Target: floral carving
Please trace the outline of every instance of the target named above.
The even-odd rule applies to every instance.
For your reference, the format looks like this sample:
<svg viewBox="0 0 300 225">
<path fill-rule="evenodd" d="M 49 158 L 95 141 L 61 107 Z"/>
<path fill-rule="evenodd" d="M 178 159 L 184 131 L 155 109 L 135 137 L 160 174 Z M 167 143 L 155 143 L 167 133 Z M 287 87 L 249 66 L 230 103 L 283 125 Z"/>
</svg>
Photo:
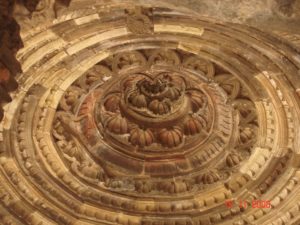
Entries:
<svg viewBox="0 0 300 225">
<path fill-rule="evenodd" d="M 112 69 L 115 72 L 117 72 L 124 69 L 137 66 L 143 66 L 146 64 L 146 60 L 142 53 L 141 53 L 137 51 L 133 51 L 128 53 L 121 53 L 117 55 L 113 58 Z"/>
<path fill-rule="evenodd" d="M 127 27 L 127 29 L 131 32 L 135 34 L 149 34 L 153 33 L 153 23 L 150 16 L 151 12 L 151 11 L 140 7 L 136 7 L 135 10 L 129 11 L 126 19 Z"/>
<path fill-rule="evenodd" d="M 146 146 L 148 151 L 154 151 L 158 143 L 166 149 L 171 148 L 175 148 L 186 141 L 189 142 L 189 136 L 200 135 L 202 130 L 208 126 L 207 120 L 208 115 L 201 115 L 200 108 L 207 111 L 207 98 L 203 92 L 195 88 L 187 89 L 184 77 L 176 74 L 170 74 L 163 72 L 157 72 L 155 73 L 149 73 L 133 74 L 118 83 L 122 87 L 121 92 L 114 88 L 106 97 L 103 104 L 100 109 L 104 110 L 99 114 L 100 124 L 105 124 L 104 128 L 115 134 L 122 135 L 129 135 L 128 142 L 120 136 L 119 138 L 115 136 L 110 138 L 116 139 L 129 149 L 130 145 L 138 146 L 138 150 L 143 150 Z M 117 115 L 110 115 L 109 112 L 117 113 Z M 137 128 L 131 129 L 132 126 Z M 109 119 L 105 119 L 108 115 Z M 168 119 L 169 115 L 172 119 Z"/>
<path fill-rule="evenodd" d="M 147 129 L 148 130 L 138 129 L 140 128 L 135 128 L 130 131 L 130 133 L 129 140 L 132 145 L 142 147 L 152 145 L 150 144 L 154 143 L 154 135 L 151 130 Z"/>
<path fill-rule="evenodd" d="M 106 110 L 111 112 L 115 112 L 119 109 L 119 105 L 120 99 L 119 97 L 115 95 L 112 95 L 108 97 L 105 101 L 104 106 Z"/>
<path fill-rule="evenodd" d="M 241 158 L 238 154 L 234 153 L 230 153 L 226 158 L 226 164 L 230 167 L 232 167 L 238 165 L 242 159 Z"/>
<path fill-rule="evenodd" d="M 181 95 L 181 91 L 178 87 L 172 86 L 170 86 L 165 95 L 167 98 L 173 101 L 178 99 Z"/>
<path fill-rule="evenodd" d="M 136 107 L 139 108 L 147 107 L 148 104 L 147 99 L 145 95 L 137 92 L 133 92 L 129 97 L 129 99 L 128 99 L 131 104 Z"/>
<path fill-rule="evenodd" d="M 106 128 L 111 132 L 117 134 L 126 134 L 128 131 L 128 123 L 126 119 L 119 115 L 115 116 L 113 116 L 106 121 Z"/>
<path fill-rule="evenodd" d="M 171 103 L 166 100 L 162 101 L 160 101 L 156 99 L 154 99 L 154 100 L 150 102 L 149 106 L 149 110 L 153 112 L 154 114 L 158 114 L 161 115 L 169 113 L 171 109 Z"/>
<path fill-rule="evenodd" d="M 159 139 L 161 143 L 164 147 L 168 147 L 170 148 L 175 147 L 181 144 L 183 140 L 183 134 L 180 128 L 176 127 L 175 127 L 171 129 L 162 129 L 159 133 Z"/>
<path fill-rule="evenodd" d="M 194 118 L 192 117 L 190 118 L 188 118 L 184 125 L 184 133 L 187 135 L 194 135 L 201 132 L 201 130 L 205 125 L 203 120 L 202 118 L 202 122 L 198 116 L 198 118 L 194 117 Z"/>
<path fill-rule="evenodd" d="M 60 104 L 60 109 L 70 113 L 78 111 L 80 116 L 86 115 L 84 119 L 76 122 L 70 137 L 66 134 L 64 129 L 61 135 L 68 138 L 57 139 L 57 145 L 72 164 L 72 171 L 92 183 L 104 180 L 106 188 L 119 192 L 126 191 L 131 194 L 138 193 L 149 196 L 200 190 L 226 179 L 234 172 L 245 158 L 256 140 L 257 126 L 255 106 L 248 96 L 239 81 L 229 74 L 216 74 L 213 63 L 197 58 L 185 60 L 191 56 L 183 57 L 178 57 L 178 52 L 170 50 L 164 51 L 151 50 L 147 52 L 123 52 L 106 61 L 105 66 L 99 63 L 92 68 L 67 91 Z M 84 146 L 101 166 L 98 172 L 96 166 L 86 161 L 86 157 L 80 150 Z M 181 59 L 189 63 L 200 60 L 194 69 L 198 72 L 199 76 L 193 76 L 189 72 L 193 67 L 188 63 L 174 71 L 176 63 L 181 63 Z M 163 176 L 172 176 L 178 172 L 192 169 L 197 172 L 188 177 L 178 176 L 175 181 L 170 178 L 159 179 Z M 147 180 L 142 174 L 160 177 L 158 180 Z M 188 164 L 182 160 L 189 154 L 193 156 Z M 205 172 L 197 170 L 209 165 L 209 170 Z M 84 138 L 75 135 L 75 130 L 82 133 Z M 161 68 L 168 65 L 172 67 L 169 71 Z M 229 150 L 227 145 L 231 141 L 233 148 Z M 219 162 L 212 162 L 216 156 L 220 158 Z M 104 73 L 108 74 L 108 79 L 103 79 Z M 141 174 L 135 178 L 131 173 Z M 220 171 L 224 166 L 226 173 Z M 101 146 L 98 154 L 97 145 Z M 102 87 L 105 82 L 110 85 Z M 141 55 L 143 60 L 137 60 Z M 79 137 L 79 142 L 73 141 Z M 155 160 L 162 160 L 159 164 Z M 68 130 L 70 126 L 64 125 Z M 120 158 L 115 153 L 122 155 Z M 148 65 L 144 67 L 146 60 Z M 128 168 L 129 174 L 125 174 Z"/>
<path fill-rule="evenodd" d="M 186 58 L 183 63 L 184 66 L 190 69 L 201 72 L 209 78 L 213 78 L 215 74 L 215 72 L 214 65 L 210 62 L 204 59 L 195 56 L 191 56 L 187 58 Z"/>
<path fill-rule="evenodd" d="M 181 61 L 180 58 L 176 52 L 169 50 L 155 50 L 149 58 L 148 63 L 151 65 L 155 64 L 162 65 L 179 65 Z"/>
<path fill-rule="evenodd" d="M 271 221 L 268 212 L 282 212 L 273 224 L 289 221 L 297 225 L 299 221 L 299 206 L 292 204 L 299 189 L 299 160 L 297 146 L 299 112 L 297 91 L 299 84 L 295 75 L 299 66 L 293 46 L 254 29 L 197 19 L 190 21 L 190 16 L 173 9 L 155 8 L 154 12 L 142 10 L 138 13 L 127 12 L 135 22 L 123 17 L 123 12 L 118 3 L 109 4 L 104 8 L 99 4 L 83 7 L 85 1 L 75 1 L 70 10 L 64 12 L 55 21 L 45 20 L 45 27 L 32 26 L 33 30 L 23 29 L 27 47 L 19 55 L 27 71 L 18 77 L 23 86 L 20 92 L 14 93 L 15 101 L 7 109 L 8 115 L 0 131 L 1 177 L 3 181 L 0 185 L 0 224 L 12 223 L 41 224 L 152 224 L 263 224 Z M 11 37 L 17 27 L 12 26 L 12 31 L 4 37 L 1 47 L 0 84 L 1 103 L 11 100 L 8 92 L 17 86 L 13 78 L 18 72 L 17 65 L 11 56 L 15 54 L 18 40 Z M 247 202 L 270 195 L 272 210 L 243 210 L 238 206 L 228 210 L 224 204 L 225 199 L 243 199 Z M 155 16 L 155 32 L 146 25 Z M 57 47 L 57 51 L 43 55 L 48 46 Z M 76 62 L 84 60 L 73 68 L 65 63 Z M 69 82 L 79 75 L 81 76 L 68 88 Z M 1 1 L 0 7 L 9 1 Z M 121 4 L 127 9 L 127 1 Z M 34 22 L 37 14 L 33 13 L 32 17 Z M 39 13 L 43 14 L 42 4 Z"/>
<path fill-rule="evenodd" d="M 203 94 L 199 93 L 192 92 L 187 94 L 191 95 L 190 96 L 190 100 L 193 112 L 197 112 L 199 109 L 203 108 L 206 102 L 205 103 L 205 98 Z"/>
<path fill-rule="evenodd" d="M 241 85 L 238 79 L 234 77 L 230 74 L 222 74 L 215 77 L 216 82 L 218 82 L 223 89 L 228 95 L 229 99 L 232 100 L 236 99 L 241 92 Z"/>
<path fill-rule="evenodd" d="M 96 65 L 86 72 L 86 75 L 79 79 L 77 83 L 80 88 L 87 90 L 94 85 L 100 82 L 104 82 L 108 80 L 112 77 L 112 71 L 108 68 L 106 66 L 100 65 Z"/>
<path fill-rule="evenodd" d="M 64 95 L 64 96 L 60 104 L 60 107 L 66 111 L 72 111 L 74 108 L 80 97 L 84 94 L 84 90 L 78 87 L 74 86 L 72 88 L 68 89 Z"/>
<path fill-rule="evenodd" d="M 218 174 L 214 171 L 209 171 L 203 174 L 198 176 L 197 178 L 197 182 L 202 182 L 204 184 L 211 184 L 216 182 L 219 181 L 220 178 Z"/>
</svg>

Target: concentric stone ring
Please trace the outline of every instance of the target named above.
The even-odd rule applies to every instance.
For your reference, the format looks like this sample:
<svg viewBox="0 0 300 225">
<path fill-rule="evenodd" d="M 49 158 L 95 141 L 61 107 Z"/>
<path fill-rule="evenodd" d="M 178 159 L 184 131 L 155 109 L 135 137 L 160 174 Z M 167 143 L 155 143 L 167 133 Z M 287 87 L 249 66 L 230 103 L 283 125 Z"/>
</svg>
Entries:
<svg viewBox="0 0 300 225">
<path fill-rule="evenodd" d="M 300 65 L 299 49 L 271 34 L 249 27 L 228 23 L 221 23 L 174 8 L 155 7 L 150 4 L 136 8 L 126 2 L 128 10 L 110 0 L 105 6 L 97 2 L 91 9 L 86 2 L 79 0 L 73 3 L 55 19 L 44 22 L 37 20 L 38 27 L 23 30 L 24 48 L 17 54 L 24 73 L 16 78 L 21 86 L 13 95 L 13 102 L 5 107 L 5 117 L 1 125 L 0 178 L 0 224 L 67 225 L 109 224 L 136 225 L 284 224 L 299 224 L 299 161 L 300 81 L 299 77 Z M 250 207 L 253 200 L 269 200 L 272 208 L 256 208 Z M 248 208 L 240 207 L 239 201 L 247 202 Z M 225 204 L 228 200 L 233 200 L 232 208 Z"/>
</svg>

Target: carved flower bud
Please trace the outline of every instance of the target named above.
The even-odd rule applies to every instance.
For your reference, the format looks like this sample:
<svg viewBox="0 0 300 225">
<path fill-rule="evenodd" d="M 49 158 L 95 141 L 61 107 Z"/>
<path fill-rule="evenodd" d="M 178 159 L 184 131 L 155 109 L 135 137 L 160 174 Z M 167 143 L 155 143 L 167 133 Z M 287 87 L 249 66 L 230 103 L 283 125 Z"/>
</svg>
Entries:
<svg viewBox="0 0 300 225">
<path fill-rule="evenodd" d="M 162 129 L 159 133 L 159 140 L 161 144 L 165 147 L 169 147 L 170 148 L 175 147 L 181 144 L 183 140 L 183 135 L 181 129 L 177 127 L 175 127 L 171 129 Z"/>
<path fill-rule="evenodd" d="M 201 176 L 201 180 L 203 184 L 211 184 L 217 182 L 219 179 L 218 173 L 217 175 L 215 172 L 211 171 L 209 172 L 208 172 L 204 174 Z"/>
<path fill-rule="evenodd" d="M 167 91 L 165 96 L 173 101 L 178 99 L 180 97 L 181 93 L 180 89 L 178 87 L 172 86 L 168 88 L 168 91 Z"/>
<path fill-rule="evenodd" d="M 66 111 L 73 110 L 73 109 L 81 96 L 84 92 L 84 90 L 80 88 L 75 86 L 71 86 L 65 93 L 60 103 L 60 107 Z"/>
<path fill-rule="evenodd" d="M 164 101 L 154 100 L 150 102 L 149 107 L 149 108 L 153 113 L 161 115 L 169 113 L 171 109 L 170 104 Z"/>
<path fill-rule="evenodd" d="M 147 100 L 145 95 L 134 92 L 135 93 L 132 93 L 129 97 L 129 102 L 134 106 L 138 108 L 148 107 L 147 106 Z"/>
<path fill-rule="evenodd" d="M 132 144 L 136 146 L 142 147 L 151 145 L 154 141 L 154 136 L 151 130 L 147 129 L 148 130 L 143 130 L 138 128 L 134 128 L 136 129 L 131 130 L 129 140 L 131 143 Z"/>
<path fill-rule="evenodd" d="M 191 93 L 190 96 L 191 105 L 193 112 L 197 112 L 200 108 L 202 108 L 205 102 L 204 101 L 203 95 L 202 97 L 200 94 Z"/>
<path fill-rule="evenodd" d="M 106 127 L 110 132 L 117 134 L 124 134 L 128 133 L 128 124 L 127 120 L 120 115 L 117 116 L 113 117 L 112 117 L 107 120 Z"/>
<path fill-rule="evenodd" d="M 151 183 L 140 181 L 136 181 L 135 184 L 135 189 L 140 193 L 147 193 L 151 192 L 152 188 Z"/>
<path fill-rule="evenodd" d="M 230 167 L 232 167 L 240 163 L 241 159 L 242 158 L 238 155 L 234 153 L 230 153 L 226 158 L 226 164 Z"/>
<path fill-rule="evenodd" d="M 198 133 L 202 130 L 203 126 L 203 125 L 198 118 L 194 118 L 192 117 L 190 118 L 185 122 L 184 127 L 184 133 L 187 135 L 194 135 Z"/>
<path fill-rule="evenodd" d="M 250 127 L 246 127 L 241 129 L 240 130 L 240 142 L 244 144 L 245 143 L 246 143 L 252 139 L 255 135 L 254 136 L 254 132 Z"/>
<path fill-rule="evenodd" d="M 118 96 L 112 95 L 113 96 L 109 96 L 106 100 L 104 104 L 105 109 L 108 111 L 112 112 L 116 112 L 119 108 L 119 104 L 120 100 Z"/>
</svg>

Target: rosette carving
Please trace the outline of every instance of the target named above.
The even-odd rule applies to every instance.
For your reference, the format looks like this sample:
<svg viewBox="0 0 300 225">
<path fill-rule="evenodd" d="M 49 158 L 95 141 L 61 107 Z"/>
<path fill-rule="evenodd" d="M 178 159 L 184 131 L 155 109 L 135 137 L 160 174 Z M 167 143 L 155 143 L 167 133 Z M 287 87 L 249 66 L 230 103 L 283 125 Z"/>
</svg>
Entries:
<svg viewBox="0 0 300 225">
<path fill-rule="evenodd" d="M 136 7 L 131 13 L 129 10 L 126 21 L 127 23 L 127 29 L 131 32 L 137 34 L 149 34 L 153 33 L 153 23 L 149 14 L 151 14 L 151 12 L 150 11 L 140 7 Z"/>
<path fill-rule="evenodd" d="M 242 85 L 231 76 L 223 74 L 224 70 L 218 68 L 214 71 L 222 71 L 222 75 L 214 74 L 212 79 L 208 79 L 209 63 L 203 67 L 198 66 L 197 74 L 191 73 L 188 64 L 176 69 L 172 61 L 165 60 L 165 51 L 160 52 L 150 68 L 132 60 L 126 61 L 121 58 L 141 54 L 149 62 L 158 51 L 150 50 L 138 54 L 134 51 L 130 53 L 124 52 L 108 59 L 102 64 L 98 63 L 96 67 L 105 66 L 110 71 L 118 60 L 119 65 L 109 79 L 103 79 L 102 70 L 90 69 L 85 76 L 76 81 L 69 91 L 84 90 L 81 94 L 73 96 L 66 91 L 66 95 L 62 98 L 61 103 L 67 102 L 73 109 L 66 108 L 68 113 L 79 114 L 82 119 L 77 118 L 72 132 L 72 137 L 65 139 L 57 139 L 57 146 L 71 163 L 71 171 L 83 179 L 94 184 L 104 181 L 102 188 L 119 193 L 125 192 L 134 196 L 138 194 L 148 197 L 154 195 L 159 197 L 166 194 L 196 192 L 218 185 L 228 179 L 249 156 L 251 150 L 256 141 L 257 121 L 255 104 L 250 100 L 249 95 Z M 85 159 L 89 156 L 98 164 L 99 168 Z M 178 55 L 177 51 L 169 50 L 173 56 Z M 179 62 L 189 57 L 180 55 Z M 229 88 L 236 84 L 234 93 Z M 83 148 L 86 148 L 89 154 L 84 154 Z M 168 65 L 172 65 L 169 70 L 165 69 Z M 84 137 L 77 135 L 81 132 Z M 189 176 L 184 175 L 193 171 Z M 161 210 L 169 210 L 162 207 Z M 129 205 L 123 206 L 127 209 Z M 203 63 L 207 62 L 201 59 Z"/>
<path fill-rule="evenodd" d="M 77 83 L 78 83 L 78 86 L 86 90 L 87 90 L 92 87 L 97 83 L 102 82 L 104 82 L 108 80 L 112 77 L 112 71 L 108 68 L 106 66 L 100 65 L 96 65 L 87 71 L 86 75 L 79 79 Z"/>
<path fill-rule="evenodd" d="M 124 69 L 137 66 L 143 66 L 146 64 L 146 60 L 142 53 L 141 53 L 137 51 L 131 51 L 133 52 L 121 53 L 117 55 L 113 58 L 112 69 L 115 72 L 117 72 Z"/>
<path fill-rule="evenodd" d="M 299 141 L 296 137 L 299 133 L 299 110 L 297 73 L 299 68 L 298 52 L 292 46 L 259 30 L 197 18 L 193 19 L 183 11 L 158 7 L 134 18 L 131 28 L 119 4 L 109 4 L 103 8 L 99 2 L 93 7 L 85 6 L 83 0 L 72 2 L 71 11 L 66 10 L 54 21 L 47 20 L 45 25 L 30 30 L 22 28 L 26 48 L 17 56 L 24 64 L 24 73 L 17 76 L 22 88 L 12 95 L 13 104 L 5 108 L 7 115 L 2 125 L 0 137 L 1 170 L 0 199 L 0 224 L 120 224 L 124 225 L 155 224 L 251 224 L 288 223 L 299 224 L 299 207 L 295 203 L 299 190 Z M 11 32 L 3 35 L 2 54 L 0 72 L 2 104 L 11 99 L 7 93 L 15 84 L 12 77 L 18 73 L 12 57 L 18 39 L 12 39 L 16 26 L 12 26 Z M 223 203 L 228 199 L 242 199 L 249 202 L 254 198 L 263 199 L 264 195 L 270 197 L 272 210 L 242 209 L 236 205 L 230 210 Z M 149 36 L 147 21 L 144 16 L 155 19 L 155 31 Z M 167 103 L 167 110 L 157 104 L 155 114 L 152 103 Z M 145 25 L 145 29 L 134 27 L 139 24 Z M 273 222 L 274 215 L 280 215 Z M 122 6 L 127 6 L 126 0 Z"/>
<path fill-rule="evenodd" d="M 231 75 L 232 74 L 220 74 L 222 75 L 218 75 L 215 79 L 217 83 L 218 82 L 223 89 L 228 95 L 228 97 L 231 101 L 232 100 L 236 99 L 241 92 L 241 84 L 239 80 Z"/>
<path fill-rule="evenodd" d="M 154 64 L 167 65 L 179 65 L 181 61 L 180 58 L 176 52 L 169 50 L 155 50 L 149 58 L 149 63 L 150 65 Z"/>
<path fill-rule="evenodd" d="M 213 78 L 215 74 L 215 69 L 213 63 L 210 62 L 204 59 L 194 56 L 190 56 L 184 60 L 183 65 L 188 68 L 193 70 L 198 71 L 204 74 L 209 78 Z"/>
<path fill-rule="evenodd" d="M 191 141 L 189 138 L 196 135 L 203 135 L 197 142 L 203 140 L 207 131 L 207 126 L 211 120 L 206 112 L 208 103 L 206 95 L 198 88 L 196 82 L 187 89 L 185 78 L 177 74 L 162 72 L 155 72 L 151 73 L 142 73 L 134 74 L 125 78 L 118 83 L 114 84 L 105 97 L 99 112 L 100 124 L 105 124 L 104 128 L 111 132 L 120 136 L 119 138 L 116 136 L 110 138 L 115 141 L 120 142 L 129 149 L 131 145 L 138 147 L 138 151 L 142 151 L 146 149 L 151 152 L 157 152 L 157 146 L 163 147 L 165 150 L 174 148 L 182 144 L 187 144 Z M 129 134 L 129 138 L 125 140 L 120 135 Z M 112 112 L 117 114 L 113 116 L 108 113 Z M 120 90 L 117 85 L 121 86 Z"/>
<path fill-rule="evenodd" d="M 140 78 L 134 82 L 130 78 L 124 82 L 129 88 L 125 90 L 124 97 L 128 96 L 129 108 L 131 104 L 132 106 L 139 108 L 145 108 L 150 114 L 163 115 L 167 114 L 177 109 L 180 105 L 180 101 L 183 97 L 184 90 L 184 86 L 173 80 L 164 73 L 154 78 Z"/>
</svg>

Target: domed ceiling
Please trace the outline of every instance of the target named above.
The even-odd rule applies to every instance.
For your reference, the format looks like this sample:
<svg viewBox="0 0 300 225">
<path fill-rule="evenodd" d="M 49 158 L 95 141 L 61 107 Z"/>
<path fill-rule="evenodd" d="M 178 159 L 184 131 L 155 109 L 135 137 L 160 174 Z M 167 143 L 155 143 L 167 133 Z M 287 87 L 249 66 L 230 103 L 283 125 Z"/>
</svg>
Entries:
<svg viewBox="0 0 300 225">
<path fill-rule="evenodd" d="M 205 17 L 190 8 L 184 8 L 171 4 L 169 0 L 157 5 L 150 1 L 93 1 L 73 0 L 69 6 L 45 0 L 31 13 L 20 5 L 15 6 L 16 18 L 21 27 L 21 36 L 25 46 L 16 54 L 24 72 L 15 77 L 20 87 L 11 94 L 12 102 L 4 106 L 4 116 L 1 127 L 0 170 L 0 224 L 65 225 L 111 224 L 132 225 L 199 225 L 222 224 L 233 225 L 300 224 L 300 125 L 300 58 L 298 45 L 300 40 L 282 30 L 272 32 L 255 28 L 246 23 L 234 23 L 228 19 Z M 284 3 L 280 12 L 291 17 L 297 17 L 297 12 L 289 12 Z"/>
</svg>

